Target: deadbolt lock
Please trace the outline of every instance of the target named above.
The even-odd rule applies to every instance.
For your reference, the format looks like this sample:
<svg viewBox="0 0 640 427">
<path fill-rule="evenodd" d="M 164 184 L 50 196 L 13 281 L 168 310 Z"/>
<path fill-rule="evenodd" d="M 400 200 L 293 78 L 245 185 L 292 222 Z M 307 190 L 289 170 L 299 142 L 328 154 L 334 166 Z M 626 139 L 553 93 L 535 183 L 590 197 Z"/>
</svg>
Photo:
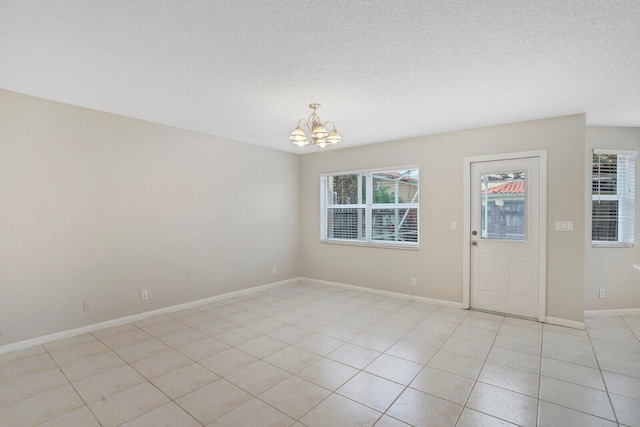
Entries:
<svg viewBox="0 0 640 427">
<path fill-rule="evenodd" d="M 472 246 L 477 246 L 478 244 L 478 242 L 474 240 L 474 241 L 471 242 Z"/>
<path fill-rule="evenodd" d="M 474 230 L 470 233 L 475 236 L 476 235 L 478 234 L 476 230 Z"/>
</svg>

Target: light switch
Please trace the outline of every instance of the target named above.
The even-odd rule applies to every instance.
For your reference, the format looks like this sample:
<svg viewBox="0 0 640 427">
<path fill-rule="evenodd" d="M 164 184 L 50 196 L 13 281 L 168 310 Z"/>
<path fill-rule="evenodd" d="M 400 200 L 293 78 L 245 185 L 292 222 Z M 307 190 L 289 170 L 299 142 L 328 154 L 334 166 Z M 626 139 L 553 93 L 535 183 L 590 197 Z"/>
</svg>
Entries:
<svg viewBox="0 0 640 427">
<path fill-rule="evenodd" d="M 455 221 L 451 221 L 450 225 L 450 229 L 453 230 L 457 230 L 457 223 Z"/>
<path fill-rule="evenodd" d="M 566 232 L 572 232 L 573 230 L 573 221 L 556 221 L 555 224 L 555 231 Z"/>
</svg>

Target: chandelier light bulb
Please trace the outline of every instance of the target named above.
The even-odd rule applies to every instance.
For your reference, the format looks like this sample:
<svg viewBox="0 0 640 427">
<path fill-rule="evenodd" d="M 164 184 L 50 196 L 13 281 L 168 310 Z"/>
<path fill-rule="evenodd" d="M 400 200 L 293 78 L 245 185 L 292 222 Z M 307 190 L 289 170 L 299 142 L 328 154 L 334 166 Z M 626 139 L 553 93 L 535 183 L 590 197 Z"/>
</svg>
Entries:
<svg viewBox="0 0 640 427">
<path fill-rule="evenodd" d="M 320 104 L 313 103 L 308 106 L 313 110 L 311 115 L 306 119 L 299 120 L 297 127 L 292 131 L 289 138 L 292 143 L 301 147 L 309 145 L 311 140 L 316 147 L 323 148 L 341 142 L 342 138 L 335 128 L 335 124 L 330 121 L 323 124 L 319 116 L 317 116 L 316 111 Z M 326 129 L 329 123 L 332 127 L 330 132 Z"/>
</svg>

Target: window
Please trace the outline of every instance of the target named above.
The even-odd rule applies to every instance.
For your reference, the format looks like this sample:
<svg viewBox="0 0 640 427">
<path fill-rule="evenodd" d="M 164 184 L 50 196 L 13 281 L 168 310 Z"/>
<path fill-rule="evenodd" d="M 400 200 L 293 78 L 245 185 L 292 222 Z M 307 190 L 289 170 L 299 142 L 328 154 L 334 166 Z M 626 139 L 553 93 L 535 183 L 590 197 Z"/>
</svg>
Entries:
<svg viewBox="0 0 640 427">
<path fill-rule="evenodd" d="M 592 162 L 592 244 L 596 247 L 628 247 L 634 245 L 635 180 L 635 161 L 637 153 L 632 151 L 606 150 L 595 149 L 593 153 Z"/>
<path fill-rule="evenodd" d="M 418 247 L 419 173 L 417 166 L 397 169 L 365 171 L 325 175 L 321 176 L 321 240 L 326 241 L 357 244 L 394 246 L 399 247 Z"/>
</svg>

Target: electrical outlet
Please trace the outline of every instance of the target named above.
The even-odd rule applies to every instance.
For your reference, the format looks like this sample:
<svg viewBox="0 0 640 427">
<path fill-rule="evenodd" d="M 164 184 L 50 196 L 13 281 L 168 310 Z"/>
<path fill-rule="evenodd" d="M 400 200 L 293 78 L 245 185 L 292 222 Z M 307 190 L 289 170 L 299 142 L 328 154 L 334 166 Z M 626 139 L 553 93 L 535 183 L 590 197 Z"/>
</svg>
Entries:
<svg viewBox="0 0 640 427">
<path fill-rule="evenodd" d="M 275 267 L 272 267 L 272 270 L 273 274 L 277 274 L 277 267 L 273 266 Z"/>
<path fill-rule="evenodd" d="M 605 298 L 605 289 L 603 288 L 601 288 L 599 292 L 599 297 L 601 298 Z"/>
<path fill-rule="evenodd" d="M 84 312 L 91 312 L 92 310 L 92 301 L 90 300 L 85 300 L 83 304 L 83 308 Z"/>
<path fill-rule="evenodd" d="M 412 277 L 410 280 L 410 283 L 412 287 L 415 287 L 416 285 L 416 278 Z"/>
<path fill-rule="evenodd" d="M 147 300 L 148 298 L 148 294 L 147 290 L 143 290 L 140 292 L 141 300 Z"/>
</svg>

